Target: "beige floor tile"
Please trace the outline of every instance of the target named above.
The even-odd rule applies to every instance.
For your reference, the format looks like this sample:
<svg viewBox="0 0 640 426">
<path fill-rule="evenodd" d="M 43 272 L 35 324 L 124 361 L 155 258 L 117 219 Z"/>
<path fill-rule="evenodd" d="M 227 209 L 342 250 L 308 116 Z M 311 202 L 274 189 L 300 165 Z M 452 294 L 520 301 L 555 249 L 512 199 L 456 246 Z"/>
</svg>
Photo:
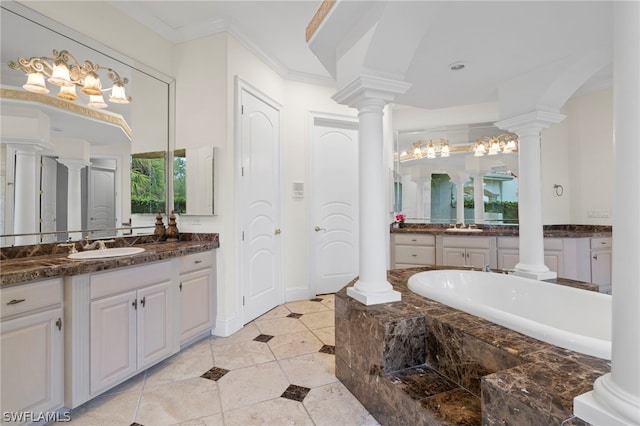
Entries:
<svg viewBox="0 0 640 426">
<path fill-rule="evenodd" d="M 254 322 L 247 324 L 241 329 L 232 335 L 228 337 L 212 337 L 210 342 L 212 347 L 226 345 L 241 342 L 250 341 L 260 334 L 261 334 L 260 330 L 256 326 Z"/>
<path fill-rule="evenodd" d="M 299 425 L 313 425 L 313 422 L 304 408 L 301 403 L 283 398 L 279 398 L 266 401 L 244 408 L 224 412 L 225 426 L 237 426 L 268 425 L 272 426 Z"/>
<path fill-rule="evenodd" d="M 318 426 L 333 426 L 337 425 L 346 426 L 359 426 L 364 425 L 369 426 L 380 425 L 350 392 L 339 382 L 312 389 L 306 397 L 303 403 L 305 407 L 310 414 L 314 422 Z"/>
<path fill-rule="evenodd" d="M 329 294 L 325 295 L 319 295 L 318 297 L 324 299 L 319 303 L 321 303 L 331 310 L 335 310 L 335 295 L 333 294 Z"/>
<path fill-rule="evenodd" d="M 202 378 L 193 378 L 147 389 L 143 391 L 137 416 L 136 422 L 146 426 L 155 425 L 153 426 L 169 425 L 213 415 L 222 412 L 216 382 Z"/>
<path fill-rule="evenodd" d="M 306 331 L 276 336 L 267 343 L 278 360 L 302 355 L 317 352 L 322 348 L 322 342 L 311 332 L 307 330 Z"/>
<path fill-rule="evenodd" d="M 308 328 L 312 330 L 322 328 L 330 327 L 334 326 L 335 322 L 334 317 L 334 311 L 327 310 L 327 311 L 316 312 L 302 315 L 303 316 L 298 319 L 305 324 Z"/>
<path fill-rule="evenodd" d="M 285 317 L 291 313 L 291 312 L 287 307 L 283 305 L 279 305 L 271 310 L 264 314 L 259 317 L 260 320 L 267 319 L 280 318 Z"/>
<path fill-rule="evenodd" d="M 312 330 L 313 333 L 321 340 L 323 344 L 328 345 L 335 346 L 335 327 L 331 326 L 333 327 L 321 328 Z"/>
<path fill-rule="evenodd" d="M 108 395 L 118 393 L 134 391 L 140 392 L 144 385 L 146 377 L 146 371 L 143 371 L 135 376 L 109 390 L 105 391 L 102 395 Z"/>
<path fill-rule="evenodd" d="M 140 392 L 136 391 L 125 392 L 100 396 L 78 407 L 71 412 L 71 424 L 75 426 L 111 426 L 116 424 L 129 425 L 135 420 L 136 412 L 140 396 Z M 66 423 L 58 423 L 61 425 Z"/>
<path fill-rule="evenodd" d="M 198 377 L 211 368 L 214 364 L 214 360 L 211 346 L 209 340 L 207 339 L 194 344 L 148 370 L 145 385 L 145 389 L 185 379 Z"/>
<path fill-rule="evenodd" d="M 244 407 L 260 402 L 272 399 L 277 398 L 286 390 L 290 383 L 285 376 L 276 362 L 271 362 L 241 369 L 231 371 L 217 381 L 220 393 L 221 404 L 224 412 L 237 408 Z"/>
<path fill-rule="evenodd" d="M 293 333 L 307 330 L 306 326 L 297 319 L 284 317 L 286 318 L 265 319 L 267 320 L 258 319 L 254 322 L 262 334 L 277 336 L 283 334 Z"/>
<path fill-rule="evenodd" d="M 327 310 L 330 310 L 327 306 L 320 302 L 311 301 L 307 300 L 297 301 L 286 303 L 285 305 L 291 312 L 305 314 Z"/>
<path fill-rule="evenodd" d="M 229 370 L 233 370 L 264 363 L 274 361 L 275 357 L 266 343 L 253 341 L 248 341 L 230 345 L 219 346 L 214 348 L 214 354 L 215 366 Z"/>
<path fill-rule="evenodd" d="M 218 413 L 211 416 L 208 416 L 196 419 L 192 419 L 182 422 L 174 424 L 177 426 L 223 426 L 224 422 L 222 413 Z"/>
<path fill-rule="evenodd" d="M 279 361 L 280 366 L 291 383 L 300 386 L 313 388 L 336 382 L 338 380 L 335 376 L 335 356 L 328 354 L 318 352 L 291 358 L 285 359 Z"/>
</svg>

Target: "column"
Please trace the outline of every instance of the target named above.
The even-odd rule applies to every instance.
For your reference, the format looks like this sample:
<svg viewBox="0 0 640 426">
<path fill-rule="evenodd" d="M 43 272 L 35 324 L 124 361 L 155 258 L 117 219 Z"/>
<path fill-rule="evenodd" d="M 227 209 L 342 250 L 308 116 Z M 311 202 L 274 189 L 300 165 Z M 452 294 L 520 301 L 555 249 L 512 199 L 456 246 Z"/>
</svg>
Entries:
<svg viewBox="0 0 640 426">
<path fill-rule="evenodd" d="M 484 206 L 484 185 L 483 181 L 484 173 L 478 173 L 473 175 L 474 187 L 474 224 L 484 224 L 484 215 L 485 211 Z"/>
<path fill-rule="evenodd" d="M 452 176 L 452 180 L 456 186 L 456 223 L 464 225 L 465 220 L 464 217 L 464 185 L 469 179 L 469 175 L 462 173 L 457 173 Z"/>
<path fill-rule="evenodd" d="M 360 76 L 337 93 L 333 98 L 339 103 L 358 108 L 359 126 L 359 276 L 354 286 L 347 288 L 347 295 L 366 305 L 398 301 L 401 297 L 399 292 L 395 291 L 387 279 L 387 243 L 389 239 L 389 229 L 385 201 L 386 174 L 383 159 L 383 107 L 399 93 L 403 93 L 411 86 L 407 83 L 370 76 Z"/>
<path fill-rule="evenodd" d="M 423 218 L 424 217 L 429 223 L 431 218 L 431 192 L 432 178 L 430 173 L 429 176 L 425 177 L 423 183 L 422 189 L 423 193 L 422 206 L 424 214 Z"/>
<path fill-rule="evenodd" d="M 542 175 L 541 152 L 541 131 L 563 120 L 565 116 L 560 114 L 544 111 L 534 111 L 529 113 L 495 123 L 496 127 L 516 133 L 519 138 L 518 212 L 519 220 L 519 262 L 515 267 L 514 274 L 538 280 L 543 280 L 556 278 L 557 274 L 549 269 L 544 263 L 544 248 L 542 214 Z"/>
<path fill-rule="evenodd" d="M 57 161 L 67 167 L 68 171 L 68 183 L 67 206 L 67 229 L 70 231 L 78 231 L 82 229 L 82 216 L 81 203 L 82 199 L 81 188 L 81 170 L 89 164 L 86 160 L 68 159 L 58 159 Z M 82 239 L 82 232 L 70 232 L 67 236 L 73 240 L 78 240 Z"/>
<path fill-rule="evenodd" d="M 14 234 L 34 234 L 39 232 L 38 222 L 39 214 L 38 198 L 39 190 L 39 184 L 37 180 L 39 169 L 39 152 L 42 150 L 36 145 L 27 144 L 23 145 L 19 144 L 14 145 L 10 145 L 15 148 L 15 170 L 14 189 L 15 193 L 14 208 Z M 38 240 L 36 235 L 16 236 L 14 245 L 22 245 L 35 244 Z"/>
<path fill-rule="evenodd" d="M 612 205 L 613 247 L 612 268 L 612 348 L 611 373 L 598 378 L 594 384 L 594 390 L 574 398 L 574 414 L 589 423 L 596 425 L 640 425 L 640 337 L 638 327 L 640 323 L 640 242 L 640 172 L 638 168 L 640 161 L 640 125 L 638 121 L 640 114 L 640 31 L 640 2 L 614 2 L 614 60 L 613 99 L 614 121 L 613 186 L 615 192 Z"/>
</svg>

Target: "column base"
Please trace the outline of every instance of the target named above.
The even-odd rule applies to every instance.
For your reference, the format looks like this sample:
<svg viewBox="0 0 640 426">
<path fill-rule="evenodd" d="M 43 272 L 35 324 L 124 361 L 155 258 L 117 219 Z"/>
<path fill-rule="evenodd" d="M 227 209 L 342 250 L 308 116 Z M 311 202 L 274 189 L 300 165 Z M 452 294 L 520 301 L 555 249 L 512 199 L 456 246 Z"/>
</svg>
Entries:
<svg viewBox="0 0 640 426">
<path fill-rule="evenodd" d="M 512 274 L 514 275 L 536 280 L 540 280 L 557 279 L 557 273 L 549 270 L 547 266 L 543 264 L 543 265 L 517 263 Z"/>
<path fill-rule="evenodd" d="M 401 300 L 401 293 L 397 291 L 393 290 L 377 293 L 365 292 L 359 289 L 354 286 L 347 288 L 347 295 L 352 298 L 367 306 L 377 304 L 392 302 L 396 302 Z M 387 282 L 386 284 L 390 286 Z"/>
<path fill-rule="evenodd" d="M 593 425 L 636 425 L 640 424 L 640 401 L 636 400 L 626 392 L 620 389 L 611 379 L 611 374 L 609 373 L 598 378 L 594 383 L 594 390 L 578 396 L 574 398 L 574 414 L 581 419 Z"/>
</svg>

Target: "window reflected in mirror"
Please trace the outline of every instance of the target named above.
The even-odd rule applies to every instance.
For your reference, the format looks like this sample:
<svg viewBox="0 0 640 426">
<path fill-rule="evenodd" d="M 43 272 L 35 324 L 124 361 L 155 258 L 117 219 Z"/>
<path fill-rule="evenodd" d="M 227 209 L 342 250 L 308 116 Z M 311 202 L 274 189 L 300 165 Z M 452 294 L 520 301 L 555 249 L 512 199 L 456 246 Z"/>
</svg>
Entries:
<svg viewBox="0 0 640 426">
<path fill-rule="evenodd" d="M 187 214 L 187 208 L 186 190 L 187 180 L 187 166 L 186 149 L 179 149 L 174 151 L 173 166 L 173 182 L 174 198 L 173 209 L 176 214 Z"/>
<path fill-rule="evenodd" d="M 156 214 L 160 212 L 164 213 L 166 210 L 166 151 L 157 151 L 155 152 L 138 153 L 131 156 L 131 214 Z"/>
</svg>

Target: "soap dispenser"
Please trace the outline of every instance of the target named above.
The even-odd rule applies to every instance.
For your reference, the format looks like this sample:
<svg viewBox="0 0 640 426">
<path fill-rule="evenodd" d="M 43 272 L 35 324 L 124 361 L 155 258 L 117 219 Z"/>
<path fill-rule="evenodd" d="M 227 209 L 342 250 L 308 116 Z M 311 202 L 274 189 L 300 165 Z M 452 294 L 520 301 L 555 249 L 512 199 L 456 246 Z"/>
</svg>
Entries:
<svg viewBox="0 0 640 426">
<path fill-rule="evenodd" d="M 166 230 L 167 241 L 177 241 L 179 236 L 179 233 L 176 222 L 176 217 L 173 210 L 172 210 L 169 220 L 168 226 Z"/>
<path fill-rule="evenodd" d="M 160 212 L 159 212 L 156 217 L 155 229 L 154 230 L 154 235 L 161 236 L 161 237 L 165 235 L 166 233 L 166 229 L 164 225 L 162 216 Z"/>
</svg>

